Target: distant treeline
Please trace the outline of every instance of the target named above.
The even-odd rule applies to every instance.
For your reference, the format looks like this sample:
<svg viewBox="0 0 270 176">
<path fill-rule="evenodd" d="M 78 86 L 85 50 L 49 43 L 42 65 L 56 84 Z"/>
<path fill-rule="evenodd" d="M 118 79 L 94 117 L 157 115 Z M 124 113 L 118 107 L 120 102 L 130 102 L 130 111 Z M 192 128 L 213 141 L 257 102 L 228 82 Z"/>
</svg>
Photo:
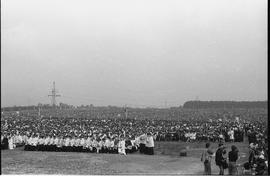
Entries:
<svg viewBox="0 0 270 176">
<path fill-rule="evenodd" d="M 163 108 L 163 110 L 173 110 L 182 109 L 182 107 L 188 109 L 197 109 L 224 108 L 228 109 L 235 108 L 267 108 L 268 101 L 238 101 L 240 102 L 234 101 L 186 101 L 183 106 L 167 108 Z M 41 103 L 37 105 L 27 106 L 23 106 L 3 107 L 2 106 L 1 111 L 13 111 L 38 110 L 39 108 L 42 110 L 51 110 L 56 109 L 61 110 L 68 109 L 87 110 L 91 110 L 112 111 L 116 110 L 117 111 L 124 108 L 125 109 L 124 107 L 111 106 L 105 106 L 97 107 L 91 104 L 92 105 L 83 105 L 75 107 L 75 106 L 62 103 L 58 103 L 60 104 L 55 107 L 50 106 L 52 105 L 46 104 L 41 104 Z M 144 111 L 148 111 L 150 110 L 154 111 L 158 111 L 162 109 L 158 108 L 135 108 L 127 107 L 127 109 L 130 109 Z"/>
<path fill-rule="evenodd" d="M 268 101 L 188 101 L 184 103 L 183 108 L 197 109 L 214 108 L 267 108 L 268 106 Z"/>
<path fill-rule="evenodd" d="M 74 108 L 74 106 L 65 104 L 64 103 L 60 103 L 58 106 L 54 107 L 48 104 L 42 104 L 27 106 L 19 106 L 5 107 L 1 107 L 1 111 L 17 111 L 32 110 L 38 110 L 39 108 L 44 109 L 49 109 L 47 110 L 56 108 L 59 109 L 65 109 Z"/>
</svg>

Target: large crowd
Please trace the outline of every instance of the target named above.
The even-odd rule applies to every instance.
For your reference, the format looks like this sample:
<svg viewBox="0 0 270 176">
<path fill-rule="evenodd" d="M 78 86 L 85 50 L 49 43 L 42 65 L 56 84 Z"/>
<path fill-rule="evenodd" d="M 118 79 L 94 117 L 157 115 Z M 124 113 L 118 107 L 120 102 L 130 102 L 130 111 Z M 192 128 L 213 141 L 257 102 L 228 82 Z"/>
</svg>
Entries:
<svg viewBox="0 0 270 176">
<path fill-rule="evenodd" d="M 193 142 L 197 141 L 202 142 L 242 142 L 247 137 L 249 144 L 256 144 L 258 149 L 268 150 L 267 143 L 267 123 L 263 120 L 257 119 L 267 119 L 267 113 L 262 113 L 254 119 L 254 111 L 240 111 L 237 113 L 225 113 L 212 111 L 208 112 L 204 111 L 186 111 L 182 112 L 176 111 L 168 112 L 172 118 L 165 117 L 161 118 L 164 113 L 155 111 L 137 113 L 137 111 L 129 112 L 129 116 L 121 115 L 118 111 L 101 114 L 99 111 L 98 116 L 89 117 L 93 111 L 73 111 L 44 112 L 42 114 L 35 112 L 5 113 L 1 115 L 1 149 L 13 149 L 19 146 L 24 146 L 24 150 L 31 151 L 50 151 L 73 152 L 110 153 L 126 154 L 138 151 L 142 153 L 154 155 L 154 141 L 178 141 Z M 140 118 L 139 117 L 146 114 L 147 112 L 148 117 Z M 255 111 L 256 115 L 260 112 Z M 178 118 L 174 117 L 178 114 Z"/>
<path fill-rule="evenodd" d="M 73 116 L 65 116 L 67 112 L 63 111 L 62 113 L 61 111 L 52 115 L 39 115 L 26 113 L 16 114 L 6 114 L 1 116 L 1 136 L 23 136 L 15 140 L 20 140 L 24 136 L 29 137 L 32 135 L 45 136 L 80 137 L 107 136 L 117 136 L 124 135 L 127 139 L 133 140 L 137 137 L 143 134 L 150 133 L 154 136 L 156 141 L 185 141 L 189 142 L 196 141 L 210 141 L 215 142 L 224 140 L 225 142 L 229 141 L 242 142 L 245 135 L 248 136 L 249 143 L 259 143 L 267 140 L 267 123 L 262 120 L 254 120 L 246 118 L 242 114 L 238 113 L 236 118 L 224 118 L 224 114 L 218 114 L 211 112 L 207 114 L 204 112 L 198 113 L 190 111 L 184 112 L 180 115 L 180 118 L 173 118 L 169 119 L 165 117 L 164 119 L 156 118 L 138 118 L 130 116 L 126 118 L 122 116 L 114 118 L 108 118 L 114 113 L 102 114 L 102 118 L 89 118 L 84 115 L 90 112 L 80 111 L 76 112 Z M 135 114 L 136 112 L 129 112 L 129 114 Z M 187 114 L 189 114 L 190 118 L 186 118 Z M 267 120 L 267 113 L 265 118 Z M 49 114 L 50 112 L 43 113 Z"/>
</svg>

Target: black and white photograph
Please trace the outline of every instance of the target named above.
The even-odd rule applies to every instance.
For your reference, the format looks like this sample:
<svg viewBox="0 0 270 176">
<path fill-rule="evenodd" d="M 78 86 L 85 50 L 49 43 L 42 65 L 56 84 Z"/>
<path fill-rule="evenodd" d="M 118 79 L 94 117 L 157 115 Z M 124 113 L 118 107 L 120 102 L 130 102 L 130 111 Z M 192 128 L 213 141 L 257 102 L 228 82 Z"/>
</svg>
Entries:
<svg viewBox="0 0 270 176">
<path fill-rule="evenodd" d="M 268 175 L 268 29 L 268 0 L 262 0 L 35 0 L 1 0 L 1 174 L 6 175 Z"/>
</svg>

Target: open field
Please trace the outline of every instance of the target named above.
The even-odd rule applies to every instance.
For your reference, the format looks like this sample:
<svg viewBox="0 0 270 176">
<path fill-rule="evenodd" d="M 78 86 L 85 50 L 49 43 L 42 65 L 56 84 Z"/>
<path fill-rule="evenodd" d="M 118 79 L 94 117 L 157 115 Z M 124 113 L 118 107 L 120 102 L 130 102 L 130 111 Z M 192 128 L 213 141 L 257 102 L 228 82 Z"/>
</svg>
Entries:
<svg viewBox="0 0 270 176">
<path fill-rule="evenodd" d="M 200 156 L 205 143 L 195 143 L 173 142 L 156 142 L 155 147 L 155 156 L 142 155 L 138 153 L 131 154 L 126 156 L 114 154 L 102 154 L 80 153 L 49 152 L 35 152 L 23 151 L 23 148 L 18 148 L 12 151 L 8 150 L 1 151 L 1 173 L 4 174 L 198 174 L 203 174 L 203 167 L 200 161 Z M 234 143 L 239 149 L 241 157 L 239 163 L 242 163 L 247 160 L 248 154 L 248 143 Z M 179 156 L 179 151 L 188 146 L 187 157 L 183 157 Z M 214 174 L 218 174 L 218 170 L 213 161 L 212 168 Z M 233 144 L 226 143 L 227 151 L 230 151 L 230 146 Z M 214 147 L 217 147 L 217 144 L 213 144 Z"/>
</svg>

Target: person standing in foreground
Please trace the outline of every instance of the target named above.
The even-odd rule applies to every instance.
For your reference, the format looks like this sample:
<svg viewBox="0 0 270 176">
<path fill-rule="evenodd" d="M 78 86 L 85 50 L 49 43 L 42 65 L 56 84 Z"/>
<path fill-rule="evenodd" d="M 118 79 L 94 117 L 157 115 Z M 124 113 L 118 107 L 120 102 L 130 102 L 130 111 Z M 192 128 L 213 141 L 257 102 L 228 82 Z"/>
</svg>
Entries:
<svg viewBox="0 0 270 176">
<path fill-rule="evenodd" d="M 238 150 L 236 146 L 232 145 L 231 147 L 231 151 L 228 153 L 229 161 L 228 172 L 229 170 L 229 175 L 236 175 L 237 173 L 236 161 L 238 160 Z"/>
<path fill-rule="evenodd" d="M 204 164 L 204 174 L 207 175 L 211 175 L 211 161 L 213 156 L 213 152 L 210 148 L 210 143 L 206 143 L 206 148 L 203 152 L 202 155 L 201 160 Z"/>
<path fill-rule="evenodd" d="M 224 169 L 226 169 L 225 165 L 226 159 L 224 156 L 226 153 L 225 146 L 221 143 L 220 142 L 219 147 L 216 152 L 215 159 L 216 164 L 219 168 L 220 169 L 219 174 L 220 175 L 224 175 Z"/>
</svg>

